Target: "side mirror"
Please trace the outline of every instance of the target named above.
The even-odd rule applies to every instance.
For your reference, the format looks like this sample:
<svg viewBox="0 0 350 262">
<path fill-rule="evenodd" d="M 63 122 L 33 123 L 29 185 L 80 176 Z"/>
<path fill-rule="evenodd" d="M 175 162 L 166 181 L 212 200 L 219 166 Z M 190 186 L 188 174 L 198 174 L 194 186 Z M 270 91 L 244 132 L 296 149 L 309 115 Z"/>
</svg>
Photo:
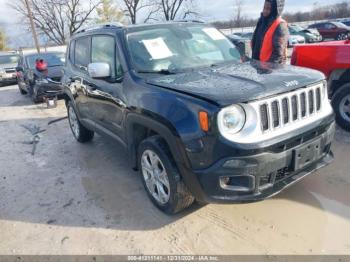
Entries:
<svg viewBox="0 0 350 262">
<path fill-rule="evenodd" d="M 111 77 L 111 72 L 110 65 L 107 63 L 90 63 L 88 66 L 88 72 L 90 77 L 93 78 L 107 78 Z"/>
<path fill-rule="evenodd" d="M 17 72 L 23 72 L 24 70 L 24 68 L 20 66 L 17 66 L 16 69 Z"/>
</svg>

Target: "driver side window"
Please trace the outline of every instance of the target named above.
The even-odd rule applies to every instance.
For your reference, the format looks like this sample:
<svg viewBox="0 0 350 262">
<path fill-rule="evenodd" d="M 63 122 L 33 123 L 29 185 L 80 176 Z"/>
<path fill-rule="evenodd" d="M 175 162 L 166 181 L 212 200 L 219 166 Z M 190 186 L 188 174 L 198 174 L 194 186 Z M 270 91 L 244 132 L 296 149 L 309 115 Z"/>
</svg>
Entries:
<svg viewBox="0 0 350 262">
<path fill-rule="evenodd" d="M 105 35 L 101 35 L 97 36 L 93 36 L 92 38 L 91 49 L 91 62 L 93 63 L 98 62 L 107 63 L 110 65 L 111 71 L 111 77 L 114 78 L 118 77 L 117 78 L 121 77 L 122 71 L 121 73 L 121 68 L 119 60 L 117 57 L 116 52 L 116 48 L 115 41 L 114 37 Z"/>
</svg>

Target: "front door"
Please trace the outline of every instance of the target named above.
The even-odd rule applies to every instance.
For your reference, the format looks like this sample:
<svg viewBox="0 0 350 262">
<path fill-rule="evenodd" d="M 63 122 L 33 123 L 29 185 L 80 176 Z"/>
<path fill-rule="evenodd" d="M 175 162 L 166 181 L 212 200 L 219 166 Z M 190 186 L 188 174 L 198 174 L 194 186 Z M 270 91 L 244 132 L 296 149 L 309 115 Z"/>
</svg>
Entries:
<svg viewBox="0 0 350 262">
<path fill-rule="evenodd" d="M 92 36 L 91 43 L 91 63 L 109 63 L 111 71 L 110 70 L 111 76 L 105 79 L 94 79 L 90 77 L 86 80 L 86 89 L 88 93 L 89 104 L 94 111 L 95 123 L 102 128 L 107 130 L 118 136 L 120 138 L 124 140 L 122 136 L 122 124 L 124 112 L 126 107 L 125 100 L 123 93 L 123 86 L 120 80 L 121 78 L 122 72 L 117 52 L 115 37 L 111 35 L 98 35 Z"/>
</svg>

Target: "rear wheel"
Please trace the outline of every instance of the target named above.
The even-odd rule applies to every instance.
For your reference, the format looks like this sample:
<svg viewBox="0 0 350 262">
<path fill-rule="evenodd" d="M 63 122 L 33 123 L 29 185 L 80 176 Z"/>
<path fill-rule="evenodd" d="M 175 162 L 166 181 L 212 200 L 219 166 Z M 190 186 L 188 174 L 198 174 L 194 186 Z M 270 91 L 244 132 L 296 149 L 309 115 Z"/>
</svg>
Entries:
<svg viewBox="0 0 350 262">
<path fill-rule="evenodd" d="M 68 118 L 70 127 L 73 134 L 77 141 L 81 143 L 85 143 L 88 142 L 92 140 L 94 136 L 94 132 L 84 127 L 80 122 L 78 118 L 75 110 L 72 104 L 73 103 L 69 101 L 67 105 Z"/>
<path fill-rule="evenodd" d="M 168 214 L 175 214 L 188 207 L 193 203 L 194 198 L 183 182 L 169 151 L 163 139 L 159 136 L 153 136 L 145 140 L 140 144 L 138 152 L 138 158 L 142 181 L 149 197 L 154 204 L 162 211 Z"/>
<path fill-rule="evenodd" d="M 336 114 L 336 118 L 337 122 L 340 126 L 348 131 L 350 131 L 350 83 L 348 83 L 339 88 L 336 92 L 333 97 L 332 102 L 333 107 Z"/>
</svg>

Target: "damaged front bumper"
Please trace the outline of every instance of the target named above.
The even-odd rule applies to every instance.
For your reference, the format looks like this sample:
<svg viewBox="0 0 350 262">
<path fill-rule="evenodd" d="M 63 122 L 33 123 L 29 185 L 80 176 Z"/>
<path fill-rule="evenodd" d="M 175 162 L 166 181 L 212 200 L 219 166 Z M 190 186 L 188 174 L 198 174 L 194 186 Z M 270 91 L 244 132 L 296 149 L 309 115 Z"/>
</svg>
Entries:
<svg viewBox="0 0 350 262">
<path fill-rule="evenodd" d="M 38 97 L 46 97 L 50 98 L 51 97 L 55 97 L 63 95 L 63 88 L 61 82 L 55 81 L 51 79 L 43 79 L 41 80 L 36 80 L 34 88 L 34 92 L 37 96 Z"/>
<path fill-rule="evenodd" d="M 193 192 L 199 202 L 208 203 L 239 203 L 259 201 L 273 196 L 310 174 L 323 167 L 331 163 L 333 159 L 333 155 L 331 151 L 331 143 L 333 139 L 335 131 L 335 123 L 332 122 L 316 135 L 309 139 L 306 139 L 306 135 L 300 141 L 300 138 L 284 141 L 288 146 L 278 152 L 267 151 L 262 153 L 241 157 L 235 157 L 223 159 L 206 169 L 202 170 L 190 171 L 197 178 L 202 192 Z"/>
</svg>

